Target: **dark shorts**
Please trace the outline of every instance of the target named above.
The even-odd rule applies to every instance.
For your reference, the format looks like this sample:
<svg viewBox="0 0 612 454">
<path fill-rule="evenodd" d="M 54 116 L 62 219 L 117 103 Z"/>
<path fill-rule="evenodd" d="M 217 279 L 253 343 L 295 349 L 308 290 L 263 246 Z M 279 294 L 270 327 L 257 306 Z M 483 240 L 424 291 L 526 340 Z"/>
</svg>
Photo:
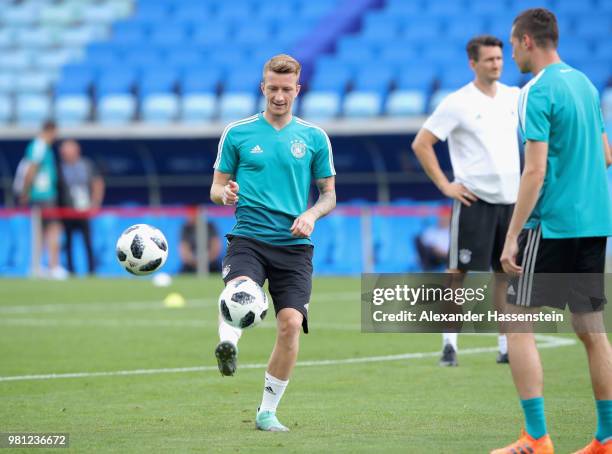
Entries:
<svg viewBox="0 0 612 454">
<path fill-rule="evenodd" d="M 571 313 L 582 313 L 602 311 L 606 303 L 604 279 L 607 237 L 595 237 L 556 239 L 543 239 L 540 226 L 535 229 L 522 230 L 518 240 L 519 250 L 516 261 L 523 269 L 522 275 L 510 279 L 508 289 L 508 302 L 517 306 L 530 307 L 546 306 L 563 309 L 568 305 Z"/>
<path fill-rule="evenodd" d="M 312 267 L 313 245 L 276 246 L 245 237 L 228 235 L 228 246 L 226 254 L 223 260 L 223 279 L 226 284 L 233 279 L 240 276 L 248 276 L 261 286 L 268 280 L 268 289 L 272 298 L 276 315 L 281 309 L 290 308 L 298 310 L 303 316 L 302 324 L 304 332 L 308 333 L 307 316 L 312 287 Z"/>
<path fill-rule="evenodd" d="M 514 204 L 492 204 L 478 199 L 468 207 L 458 201 L 454 201 L 452 211 L 450 232 L 449 269 L 458 269 L 462 271 L 488 271 L 492 269 L 497 272 L 502 271 L 500 257 L 503 249 L 505 238 L 512 215 Z"/>
</svg>

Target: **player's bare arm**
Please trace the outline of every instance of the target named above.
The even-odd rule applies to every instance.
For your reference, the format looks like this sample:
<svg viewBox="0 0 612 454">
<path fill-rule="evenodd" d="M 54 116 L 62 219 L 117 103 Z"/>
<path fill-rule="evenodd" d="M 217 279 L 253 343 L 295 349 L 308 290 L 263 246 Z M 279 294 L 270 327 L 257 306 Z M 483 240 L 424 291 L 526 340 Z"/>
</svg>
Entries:
<svg viewBox="0 0 612 454">
<path fill-rule="evenodd" d="M 331 212 L 336 207 L 335 177 L 331 176 L 326 178 L 318 179 L 315 183 L 319 191 L 319 197 L 317 201 L 312 207 L 296 218 L 291 228 L 292 235 L 299 237 L 309 237 L 314 229 L 314 225 L 317 220 Z"/>
<path fill-rule="evenodd" d="M 451 183 L 446 176 L 440 167 L 439 162 L 435 153 L 434 146 L 439 140 L 433 133 L 422 127 L 412 143 L 412 148 L 420 163 L 428 176 L 443 194 L 448 197 L 459 201 L 465 205 L 470 206 L 472 202 L 476 201 L 478 198 L 461 183 Z"/>
<path fill-rule="evenodd" d="M 612 164 L 612 150 L 610 146 L 610 144 L 608 140 L 607 133 L 604 132 L 602 135 L 602 138 L 604 150 L 604 155 L 607 168 L 608 167 Z"/>
<path fill-rule="evenodd" d="M 232 180 L 231 179 L 232 175 L 230 174 L 215 171 L 213 177 L 213 182 L 210 191 L 210 198 L 215 204 L 222 205 L 235 205 L 238 201 L 239 184 Z"/>
<path fill-rule="evenodd" d="M 518 246 L 517 242 L 519 234 L 536 205 L 543 184 L 547 166 L 548 143 L 544 142 L 528 141 L 525 147 L 525 166 L 521 178 L 517 200 L 507 234 L 505 243 L 501 258 L 501 263 L 505 272 L 509 274 L 520 274 L 523 270 L 516 262 L 516 258 L 518 251 Z"/>
</svg>

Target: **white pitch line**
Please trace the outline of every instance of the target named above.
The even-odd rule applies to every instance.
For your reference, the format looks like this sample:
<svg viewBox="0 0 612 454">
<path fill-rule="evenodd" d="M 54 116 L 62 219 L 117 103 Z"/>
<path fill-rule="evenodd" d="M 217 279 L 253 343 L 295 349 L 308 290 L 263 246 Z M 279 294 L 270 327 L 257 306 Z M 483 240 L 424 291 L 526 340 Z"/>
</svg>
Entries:
<svg viewBox="0 0 612 454">
<path fill-rule="evenodd" d="M 70 312 L 84 312 L 118 310 L 127 310 L 132 311 L 156 309 L 161 310 L 166 309 L 161 298 L 157 300 L 119 302 L 81 302 L 69 304 L 63 303 L 4 306 L 0 306 L 0 314 L 20 314 L 43 313 Z M 311 302 L 315 304 L 321 301 L 351 301 L 360 302 L 361 298 L 359 293 L 336 292 L 334 293 L 323 293 L 313 294 Z M 185 308 L 200 308 L 213 306 L 217 304 L 217 299 L 211 298 L 203 299 L 187 299 Z"/>
<path fill-rule="evenodd" d="M 83 378 L 117 376 L 148 375 L 213 371 L 217 371 L 217 366 L 198 366 L 194 367 L 172 368 L 143 369 L 99 372 L 86 372 L 13 376 L 0 376 L 0 382 L 61 379 L 70 378 Z M 440 351 L 433 352 L 417 352 L 393 355 L 338 359 L 303 361 L 299 361 L 296 365 L 300 367 L 307 367 L 380 362 L 427 358 L 439 356 Z M 535 335 L 540 349 L 568 346 L 577 344 L 574 339 L 542 335 Z M 497 347 L 485 347 L 481 348 L 461 349 L 461 355 L 470 355 L 493 352 L 497 351 Z M 264 363 L 239 365 L 239 369 L 262 369 L 268 366 Z"/>
<path fill-rule="evenodd" d="M 157 327 L 180 328 L 196 328 L 217 327 L 218 323 L 217 320 L 158 320 L 148 319 L 128 320 L 106 319 L 57 319 L 35 318 L 8 318 L 4 319 L 0 319 L 0 326 L 23 326 L 39 328 L 71 327 L 76 328 L 87 326 L 113 328 L 142 328 Z M 321 322 L 312 322 L 316 328 L 322 329 L 359 332 L 361 329 L 361 325 L 357 323 L 353 324 L 345 324 Z M 257 328 L 275 329 L 277 325 L 273 322 L 264 322 Z"/>
</svg>

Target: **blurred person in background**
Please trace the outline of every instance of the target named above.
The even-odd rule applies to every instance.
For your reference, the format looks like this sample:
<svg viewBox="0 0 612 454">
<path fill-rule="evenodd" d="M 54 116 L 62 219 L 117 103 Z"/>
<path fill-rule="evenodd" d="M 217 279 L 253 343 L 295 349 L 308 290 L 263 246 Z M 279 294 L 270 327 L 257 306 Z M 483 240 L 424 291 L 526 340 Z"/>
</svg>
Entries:
<svg viewBox="0 0 612 454">
<path fill-rule="evenodd" d="M 182 265 L 179 273 L 197 273 L 197 247 L 198 241 L 203 242 L 202 238 L 198 239 L 196 223 L 197 217 L 195 213 L 189 216 L 182 228 L 179 250 Z M 207 241 L 208 245 L 207 249 L 209 272 L 217 273 L 221 272 L 221 241 L 216 227 L 212 222 L 208 221 L 206 225 L 207 231 Z"/>
<path fill-rule="evenodd" d="M 449 228 L 450 222 L 450 214 L 445 212 L 438 219 L 437 223 L 426 228 L 416 239 L 416 245 L 423 271 L 438 271 L 447 263 L 450 240 Z"/>
<path fill-rule="evenodd" d="M 47 121 L 43 124 L 40 134 L 27 145 L 24 157 L 21 162 L 17 177 L 24 176 L 22 181 L 16 180 L 15 188 L 18 195 L 20 205 L 42 208 L 53 208 L 57 206 L 58 200 L 58 179 L 57 166 L 52 146 L 57 136 L 57 125 L 52 121 Z M 56 279 L 64 279 L 68 276 L 66 270 L 60 265 L 59 256 L 60 249 L 61 223 L 57 218 L 43 218 L 42 222 L 43 242 L 47 250 L 48 256 L 48 277 Z"/>
<path fill-rule="evenodd" d="M 82 157 L 79 143 L 74 140 L 64 140 L 60 147 L 60 154 L 61 160 L 60 167 L 63 190 L 61 194 L 61 205 L 77 211 L 86 211 L 99 209 L 102 204 L 105 190 L 104 180 L 94 165 L 89 159 Z M 89 218 L 85 215 L 81 218 L 65 218 L 63 222 L 66 236 L 66 247 L 68 271 L 73 275 L 75 271 L 72 253 L 72 248 L 74 233 L 80 230 L 86 247 L 88 273 L 93 275 L 95 268 Z"/>
</svg>

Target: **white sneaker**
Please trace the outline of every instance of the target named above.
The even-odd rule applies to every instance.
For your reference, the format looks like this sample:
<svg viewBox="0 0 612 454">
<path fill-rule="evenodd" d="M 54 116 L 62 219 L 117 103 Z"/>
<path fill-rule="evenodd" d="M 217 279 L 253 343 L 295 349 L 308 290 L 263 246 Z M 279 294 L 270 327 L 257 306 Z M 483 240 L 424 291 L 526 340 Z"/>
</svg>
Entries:
<svg viewBox="0 0 612 454">
<path fill-rule="evenodd" d="M 57 280 L 66 280 L 69 276 L 69 274 L 67 270 L 60 266 L 56 266 L 58 267 L 51 268 L 49 271 L 48 275 L 50 279 Z"/>
</svg>

